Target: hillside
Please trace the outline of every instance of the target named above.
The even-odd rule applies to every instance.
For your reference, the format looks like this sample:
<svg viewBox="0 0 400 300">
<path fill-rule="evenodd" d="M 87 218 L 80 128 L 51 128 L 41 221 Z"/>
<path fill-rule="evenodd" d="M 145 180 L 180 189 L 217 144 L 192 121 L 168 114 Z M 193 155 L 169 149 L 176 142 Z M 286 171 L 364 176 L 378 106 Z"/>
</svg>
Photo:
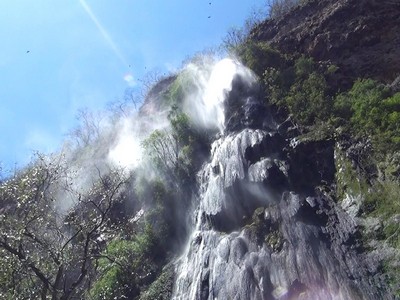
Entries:
<svg viewBox="0 0 400 300">
<path fill-rule="evenodd" d="M 207 56 L 194 58 L 178 72 L 161 79 L 147 93 L 138 112 L 127 105 L 102 117 L 108 119 L 104 127 L 91 115 L 87 114 L 74 137 L 60 152 L 49 155 L 38 154 L 31 163 L 0 184 L 0 299 L 265 299 L 283 300 L 296 299 L 400 299 L 400 87 L 400 4 L 396 1 L 312 0 L 303 1 L 255 25 L 246 36 L 229 43 L 230 57 L 221 60 Z"/>
<path fill-rule="evenodd" d="M 391 83 L 398 77 L 400 48 L 399 22 L 400 14 L 398 1 L 350 1 L 346 0 L 336 1 L 322 0 L 324 1 L 307 1 L 306 5 L 299 6 L 277 20 L 267 20 L 256 27 L 251 34 L 252 39 L 259 41 L 266 41 L 276 48 L 285 53 L 294 54 L 303 54 L 319 61 L 335 65 L 339 68 L 337 74 L 341 79 L 340 83 L 346 86 L 358 78 L 369 78 L 386 83 Z"/>
</svg>

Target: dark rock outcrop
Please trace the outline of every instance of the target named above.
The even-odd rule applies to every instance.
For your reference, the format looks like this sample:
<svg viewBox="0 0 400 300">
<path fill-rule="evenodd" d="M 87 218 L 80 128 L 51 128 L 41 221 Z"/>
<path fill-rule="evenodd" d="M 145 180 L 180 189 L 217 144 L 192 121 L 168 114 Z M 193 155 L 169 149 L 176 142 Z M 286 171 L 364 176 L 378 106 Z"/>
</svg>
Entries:
<svg viewBox="0 0 400 300">
<path fill-rule="evenodd" d="M 321 141 L 299 141 L 287 150 L 287 154 L 290 167 L 289 170 L 289 179 L 292 185 L 292 187 L 295 191 L 312 192 L 318 185 L 329 185 L 333 183 L 335 175 L 334 148 L 334 142 L 330 140 L 325 140 Z"/>
<path fill-rule="evenodd" d="M 150 88 L 144 100 L 143 104 L 140 108 L 140 115 L 149 115 L 160 112 L 166 109 L 168 103 L 165 103 L 165 98 L 161 96 L 167 92 L 173 82 L 177 79 L 177 75 L 172 75 L 164 78 L 160 80 Z"/>
<path fill-rule="evenodd" d="M 259 41 L 265 41 L 285 53 L 296 53 L 313 57 L 316 61 L 327 62 L 336 65 L 339 69 L 334 73 L 339 87 L 349 87 L 356 78 L 371 78 L 385 82 L 390 83 L 399 75 L 400 69 L 400 1 L 392 0 L 312 0 L 296 8 L 280 18 L 275 20 L 267 20 L 254 29 L 251 34 L 252 39 Z"/>
</svg>

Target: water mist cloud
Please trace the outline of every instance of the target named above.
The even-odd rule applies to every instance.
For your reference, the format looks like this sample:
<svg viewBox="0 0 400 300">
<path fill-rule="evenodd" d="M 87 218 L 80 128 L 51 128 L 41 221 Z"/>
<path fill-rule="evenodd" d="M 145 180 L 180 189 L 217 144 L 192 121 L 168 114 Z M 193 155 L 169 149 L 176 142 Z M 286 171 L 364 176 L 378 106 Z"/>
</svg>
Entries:
<svg viewBox="0 0 400 300">
<path fill-rule="evenodd" d="M 166 130 L 170 125 L 167 116 L 167 112 L 163 111 L 161 112 L 153 112 L 152 115 L 140 115 L 135 112 L 125 117 L 121 118 L 113 129 L 117 134 L 114 144 L 110 146 L 107 158 L 112 165 L 124 168 L 127 170 L 132 170 L 141 165 L 145 156 L 142 145 L 143 141 L 155 130 Z"/>
<path fill-rule="evenodd" d="M 193 92 L 188 94 L 185 100 L 184 109 L 192 119 L 197 126 L 209 129 L 217 129 L 221 132 L 223 132 L 225 124 L 224 102 L 227 95 L 232 89 L 232 82 L 236 76 L 240 76 L 250 84 L 255 83 L 257 78 L 246 68 L 236 60 L 229 58 L 225 58 L 208 67 L 200 66 L 191 63 L 187 67 L 188 72 L 193 76 L 193 82 L 197 85 L 197 89 Z"/>
<path fill-rule="evenodd" d="M 232 90 L 232 83 L 235 77 L 239 76 L 250 85 L 256 81 L 255 76 L 246 68 L 236 60 L 228 58 L 216 62 L 209 59 L 195 63 L 188 64 L 179 74 L 177 80 L 181 80 L 180 84 L 185 94 L 184 100 L 182 104 L 184 112 L 188 114 L 194 125 L 204 129 L 223 132 L 225 124 L 224 102 L 228 93 Z M 114 129 L 117 133 L 115 143 L 110 149 L 108 153 L 108 160 L 113 164 L 131 170 L 139 166 L 144 163 L 143 158 L 145 155 L 142 148 L 142 142 L 155 130 L 170 130 L 170 124 L 167 117 L 169 111 L 158 111 L 156 108 L 141 115 L 131 115 L 118 121 L 118 126 Z M 154 95 L 155 99 L 146 99 L 147 106 L 151 107 L 152 102 L 157 103 L 163 100 L 161 95 Z"/>
<path fill-rule="evenodd" d="M 143 154 L 141 144 L 141 138 L 137 130 L 137 126 L 134 126 L 132 120 L 128 118 L 124 118 L 121 123 L 121 127 L 118 135 L 116 145 L 109 151 L 108 158 L 114 165 L 118 165 L 128 169 L 131 169 L 137 166 L 140 162 Z"/>
</svg>

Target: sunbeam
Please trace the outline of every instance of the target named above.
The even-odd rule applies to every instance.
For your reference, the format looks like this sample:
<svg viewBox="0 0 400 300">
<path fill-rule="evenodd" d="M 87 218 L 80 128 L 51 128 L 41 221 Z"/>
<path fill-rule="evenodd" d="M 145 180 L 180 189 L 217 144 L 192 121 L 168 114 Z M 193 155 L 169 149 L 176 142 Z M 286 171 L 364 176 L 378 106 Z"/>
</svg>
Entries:
<svg viewBox="0 0 400 300">
<path fill-rule="evenodd" d="M 129 66 L 128 65 L 127 61 L 109 34 L 105 29 L 98 19 L 94 14 L 90 7 L 85 0 L 79 0 L 79 1 L 81 5 L 92 21 L 93 21 L 108 45 L 112 50 L 115 54 L 125 66 Z"/>
</svg>

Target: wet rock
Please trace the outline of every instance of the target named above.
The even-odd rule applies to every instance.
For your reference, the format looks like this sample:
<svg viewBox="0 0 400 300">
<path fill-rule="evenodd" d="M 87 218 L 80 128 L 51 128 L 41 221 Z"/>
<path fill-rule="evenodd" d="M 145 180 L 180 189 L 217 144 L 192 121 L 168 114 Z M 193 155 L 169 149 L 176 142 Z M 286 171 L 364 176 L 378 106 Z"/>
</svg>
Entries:
<svg viewBox="0 0 400 300">
<path fill-rule="evenodd" d="M 299 191 L 312 193 L 315 187 L 322 184 L 329 184 L 333 182 L 335 177 L 334 150 L 334 142 L 329 140 L 324 140 L 320 141 L 298 141 L 294 147 L 288 148 L 287 152 L 288 162 L 290 166 L 288 174 L 289 174 L 289 180 L 291 185 L 295 191 Z"/>
<path fill-rule="evenodd" d="M 200 299 L 205 300 L 207 300 L 209 296 L 209 271 L 206 271 L 206 272 L 202 274 L 201 285 L 200 289 L 201 289 L 200 295 Z"/>
<path fill-rule="evenodd" d="M 248 247 L 244 239 L 240 237 L 234 239 L 231 244 L 230 256 L 230 260 L 237 265 L 241 265 L 242 263 L 242 259 L 247 252 L 248 251 Z"/>
<path fill-rule="evenodd" d="M 232 89 L 229 93 L 224 103 L 224 107 L 226 119 L 226 132 L 235 132 L 245 129 L 243 128 L 258 129 L 275 130 L 275 125 L 271 114 L 268 108 L 261 100 L 262 98 L 260 88 L 258 85 L 249 86 L 245 79 L 237 75 L 232 82 Z"/>
<path fill-rule="evenodd" d="M 258 143 L 251 147 L 248 147 L 245 151 L 245 158 L 250 162 L 248 163 L 253 164 L 258 161 L 259 161 L 263 158 L 273 155 L 273 154 L 278 155 L 281 151 L 285 144 L 285 140 L 280 134 L 276 133 L 272 133 L 265 136 L 260 143 Z"/>
</svg>

